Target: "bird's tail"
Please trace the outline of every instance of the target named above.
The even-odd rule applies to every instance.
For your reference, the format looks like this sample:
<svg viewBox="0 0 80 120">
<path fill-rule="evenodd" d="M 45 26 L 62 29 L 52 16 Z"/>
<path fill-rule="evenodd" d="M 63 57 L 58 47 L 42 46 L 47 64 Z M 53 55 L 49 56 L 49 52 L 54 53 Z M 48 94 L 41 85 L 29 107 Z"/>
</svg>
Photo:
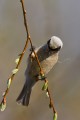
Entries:
<svg viewBox="0 0 80 120">
<path fill-rule="evenodd" d="M 23 106 L 28 106 L 29 104 L 30 97 L 31 91 L 32 90 L 27 88 L 27 84 L 24 84 L 23 88 L 21 92 L 16 101 L 20 104 L 25 105 Z"/>
</svg>

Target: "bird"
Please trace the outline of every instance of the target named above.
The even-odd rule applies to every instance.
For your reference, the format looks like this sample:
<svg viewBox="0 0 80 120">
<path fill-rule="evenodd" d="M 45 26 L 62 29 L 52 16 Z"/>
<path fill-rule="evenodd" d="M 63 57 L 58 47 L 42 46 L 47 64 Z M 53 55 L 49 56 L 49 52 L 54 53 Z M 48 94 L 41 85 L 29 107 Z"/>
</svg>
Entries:
<svg viewBox="0 0 80 120">
<path fill-rule="evenodd" d="M 52 36 L 46 43 L 37 48 L 34 48 L 34 50 L 38 57 L 42 70 L 45 76 L 46 75 L 47 75 L 54 66 L 58 61 L 59 53 L 63 46 L 63 44 L 62 40 L 58 37 L 56 36 Z M 28 57 L 27 63 L 27 67 L 25 73 L 26 79 L 23 87 L 22 90 L 16 100 L 18 104 L 22 104 L 23 106 L 27 106 L 29 105 L 30 101 L 31 92 L 33 87 L 39 80 L 36 79 L 40 78 L 40 69 L 38 63 L 37 63 L 35 55 L 33 51 L 31 49 L 31 52 Z"/>
</svg>

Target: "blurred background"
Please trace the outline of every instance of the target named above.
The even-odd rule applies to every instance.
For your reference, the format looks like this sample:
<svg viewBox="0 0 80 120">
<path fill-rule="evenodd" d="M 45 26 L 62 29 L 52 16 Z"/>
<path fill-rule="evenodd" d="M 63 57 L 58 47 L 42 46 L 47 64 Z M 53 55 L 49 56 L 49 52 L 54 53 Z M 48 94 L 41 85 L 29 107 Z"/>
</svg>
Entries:
<svg viewBox="0 0 80 120">
<path fill-rule="evenodd" d="M 59 60 L 57 64 L 55 66 L 47 76 L 49 81 L 49 86 L 52 97 L 54 100 L 55 107 L 58 113 L 58 120 L 80 120 L 80 0 L 28 0 L 24 0 L 25 2 L 25 7 L 27 11 L 27 14 L 29 29 L 33 43 L 37 47 L 45 43 L 49 40 L 51 36 L 55 35 L 61 38 L 64 44 L 64 46 L 60 53 Z M 6 88 L 6 83 L 8 78 L 11 74 L 11 72 L 15 67 L 16 66 L 14 61 L 17 57 L 22 51 L 25 44 L 26 38 L 26 34 L 23 22 L 23 16 L 22 11 L 21 4 L 19 0 L 0 0 L 0 102 L 2 99 L 2 94 Z M 43 84 L 43 82 L 38 82 L 33 89 L 30 101 L 30 105 L 27 107 L 20 106 L 16 104 L 16 99 L 20 92 L 24 83 L 25 79 L 25 75 L 24 75 L 26 67 L 27 67 L 27 58 L 29 51 L 29 46 L 22 61 L 19 71 L 16 75 L 13 82 L 12 83 L 9 93 L 7 97 L 7 108 L 4 112 L 0 112 L 0 120 L 52 120 L 53 114 L 52 115 L 52 110 L 50 110 L 48 106 L 49 102 L 49 100 L 41 89 Z"/>
</svg>

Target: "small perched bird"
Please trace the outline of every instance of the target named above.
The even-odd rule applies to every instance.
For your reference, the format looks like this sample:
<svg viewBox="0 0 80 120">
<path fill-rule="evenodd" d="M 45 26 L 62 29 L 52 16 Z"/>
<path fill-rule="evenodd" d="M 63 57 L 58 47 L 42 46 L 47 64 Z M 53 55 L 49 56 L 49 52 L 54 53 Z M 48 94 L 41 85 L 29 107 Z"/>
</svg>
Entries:
<svg viewBox="0 0 80 120">
<path fill-rule="evenodd" d="M 38 48 L 35 48 L 34 50 L 37 55 L 41 65 L 42 70 L 45 75 L 51 70 L 53 66 L 57 63 L 58 59 L 59 52 L 62 47 L 63 47 L 63 43 L 62 43 L 61 39 L 55 36 L 52 36 L 50 40 L 48 40 L 46 44 L 43 45 Z M 32 88 L 37 81 L 37 80 L 39 77 L 40 69 L 36 60 L 36 58 L 34 52 L 32 51 L 28 58 L 28 63 L 26 71 L 25 70 L 26 79 L 25 83 L 21 92 L 16 101 L 20 104 L 25 105 L 23 106 L 28 106 L 29 104 L 30 96 L 32 89 Z"/>
</svg>

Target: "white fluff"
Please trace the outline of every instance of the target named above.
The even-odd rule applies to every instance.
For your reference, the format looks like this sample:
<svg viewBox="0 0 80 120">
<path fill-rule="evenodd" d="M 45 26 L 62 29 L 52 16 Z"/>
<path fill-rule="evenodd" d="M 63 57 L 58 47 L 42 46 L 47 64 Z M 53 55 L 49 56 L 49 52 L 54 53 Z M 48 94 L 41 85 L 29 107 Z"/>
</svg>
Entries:
<svg viewBox="0 0 80 120">
<path fill-rule="evenodd" d="M 63 46 L 63 43 L 60 38 L 56 36 L 52 36 L 50 42 L 50 47 L 53 49 L 59 47 L 60 45 L 62 49 Z"/>
</svg>

